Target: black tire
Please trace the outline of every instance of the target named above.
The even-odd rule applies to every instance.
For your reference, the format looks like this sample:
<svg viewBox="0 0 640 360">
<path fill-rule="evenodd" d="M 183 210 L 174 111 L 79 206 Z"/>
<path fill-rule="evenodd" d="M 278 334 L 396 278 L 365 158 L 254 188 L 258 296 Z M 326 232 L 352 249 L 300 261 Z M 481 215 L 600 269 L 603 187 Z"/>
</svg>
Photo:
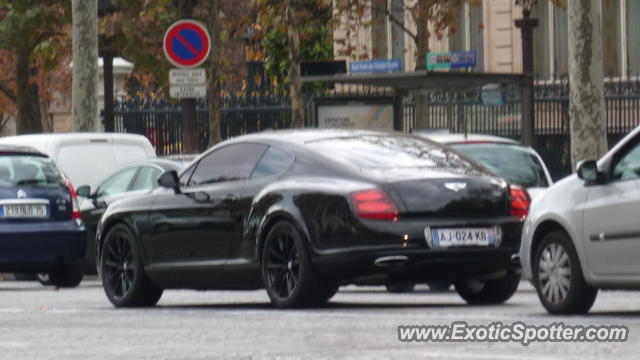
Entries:
<svg viewBox="0 0 640 360">
<path fill-rule="evenodd" d="M 587 313 L 595 301 L 598 289 L 588 285 L 584 279 L 580 263 L 574 246 L 568 235 L 562 231 L 554 231 L 545 235 L 537 249 L 533 262 L 533 282 L 541 302 L 548 312 L 554 314 L 583 314 Z"/>
<path fill-rule="evenodd" d="M 469 304 L 477 305 L 484 304 L 500 304 L 505 302 L 512 297 L 517 290 L 521 278 L 520 274 L 512 273 L 508 273 L 506 276 L 500 279 L 488 281 L 472 280 L 466 280 L 458 281 L 454 284 L 456 292 Z"/>
<path fill-rule="evenodd" d="M 414 291 L 415 287 L 415 283 L 411 282 L 398 282 L 394 283 L 390 283 L 385 285 L 387 292 L 392 293 L 409 293 Z"/>
<path fill-rule="evenodd" d="M 338 290 L 337 284 L 324 278 L 316 271 L 312 265 L 303 239 L 296 227 L 287 221 L 280 221 L 273 226 L 268 233 L 263 248 L 261 266 L 264 287 L 274 306 L 281 308 L 294 308 L 320 306 L 326 303 Z"/>
<path fill-rule="evenodd" d="M 105 239 L 101 254 L 100 265 L 100 272 L 104 290 L 110 302 L 117 307 L 136 307 L 153 306 L 158 302 L 163 293 L 163 289 L 152 284 L 145 274 L 139 249 L 136 243 L 135 236 L 124 224 L 117 224 L 109 231 Z"/>
<path fill-rule="evenodd" d="M 82 265 L 78 266 L 65 266 L 54 270 L 48 273 L 48 280 L 46 274 L 38 274 L 37 277 L 39 282 L 45 286 L 52 285 L 58 288 L 70 288 L 77 287 L 82 280 L 83 276 L 83 266 Z"/>
</svg>

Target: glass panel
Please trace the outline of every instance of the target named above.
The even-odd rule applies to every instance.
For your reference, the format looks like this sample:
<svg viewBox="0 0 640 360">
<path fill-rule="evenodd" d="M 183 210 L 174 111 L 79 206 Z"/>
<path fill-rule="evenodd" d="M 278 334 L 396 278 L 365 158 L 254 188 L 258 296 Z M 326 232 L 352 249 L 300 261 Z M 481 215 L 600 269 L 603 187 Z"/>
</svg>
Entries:
<svg viewBox="0 0 640 360">
<path fill-rule="evenodd" d="M 139 173 L 131 190 L 150 190 L 159 187 L 157 180 L 158 176 L 163 172 L 159 169 L 154 167 L 145 166 L 141 168 Z"/>
<path fill-rule="evenodd" d="M 129 190 L 129 186 L 132 181 L 134 176 L 139 168 L 135 167 L 121 171 L 114 175 L 109 178 L 102 183 L 96 192 L 98 197 L 113 195 L 125 192 Z"/>
<path fill-rule="evenodd" d="M 202 159 L 198 164 L 189 182 L 189 186 L 194 185 L 213 183 L 227 181 L 243 180 L 249 177 L 253 171 L 258 161 L 266 149 L 266 145 L 256 144 L 233 144 L 219 149 L 211 153 Z"/>
</svg>

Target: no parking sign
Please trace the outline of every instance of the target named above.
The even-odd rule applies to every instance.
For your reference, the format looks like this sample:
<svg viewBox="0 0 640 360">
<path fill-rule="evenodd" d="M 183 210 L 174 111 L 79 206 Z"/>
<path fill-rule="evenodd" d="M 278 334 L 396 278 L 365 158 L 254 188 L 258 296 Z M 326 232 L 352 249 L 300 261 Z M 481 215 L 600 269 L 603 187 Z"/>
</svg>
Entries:
<svg viewBox="0 0 640 360">
<path fill-rule="evenodd" d="M 206 28 L 200 23 L 194 20 L 188 19 L 178 21 L 171 25 L 165 34 L 163 44 L 165 54 L 170 62 L 177 67 L 186 68 L 190 68 L 197 67 L 205 61 L 209 54 L 211 46 L 210 37 Z"/>
</svg>

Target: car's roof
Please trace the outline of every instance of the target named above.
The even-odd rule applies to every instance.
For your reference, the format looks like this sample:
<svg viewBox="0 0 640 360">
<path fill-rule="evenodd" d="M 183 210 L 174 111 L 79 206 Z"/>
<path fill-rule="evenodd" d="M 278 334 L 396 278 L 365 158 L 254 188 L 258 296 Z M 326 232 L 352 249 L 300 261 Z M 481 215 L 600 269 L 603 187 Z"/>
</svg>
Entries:
<svg viewBox="0 0 640 360">
<path fill-rule="evenodd" d="M 243 135 L 233 139 L 239 141 L 272 141 L 293 143 L 301 145 L 310 142 L 330 139 L 334 138 L 360 136 L 371 135 L 408 135 L 401 133 L 394 133 L 366 130 L 340 129 L 297 129 L 295 130 L 270 130 L 252 134 Z"/>
<path fill-rule="evenodd" d="M 145 159 L 138 160 L 127 164 L 123 167 L 147 166 L 151 165 L 151 166 L 155 165 L 161 168 L 165 171 L 171 170 L 175 170 L 177 171 L 183 168 L 185 164 L 185 162 L 166 159 L 158 158 L 151 158 Z"/>
<path fill-rule="evenodd" d="M 19 154 L 39 156 L 44 157 L 48 157 L 47 155 L 40 152 L 34 148 L 29 146 L 15 145 L 8 145 L 0 144 L 0 153 L 5 153 Z"/>
<path fill-rule="evenodd" d="M 422 131 L 412 133 L 414 134 L 441 143 L 446 144 L 469 143 L 480 142 L 497 143 L 517 145 L 521 145 L 518 141 L 508 138 L 489 135 L 479 134 L 442 133 L 433 133 Z"/>
</svg>

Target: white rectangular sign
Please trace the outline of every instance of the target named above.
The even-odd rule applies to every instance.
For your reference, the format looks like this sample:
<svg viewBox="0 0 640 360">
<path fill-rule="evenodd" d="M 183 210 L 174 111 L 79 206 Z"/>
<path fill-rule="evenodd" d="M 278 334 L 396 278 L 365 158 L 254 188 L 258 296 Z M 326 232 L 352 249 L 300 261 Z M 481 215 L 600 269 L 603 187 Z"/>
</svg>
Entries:
<svg viewBox="0 0 640 360">
<path fill-rule="evenodd" d="M 206 96 L 206 92 L 207 90 L 206 86 L 202 85 L 203 86 L 170 86 L 170 97 L 180 99 L 187 98 L 201 98 Z"/>
<path fill-rule="evenodd" d="M 346 104 L 342 105 L 338 104 L 328 104 L 318 105 L 317 112 L 319 128 L 342 128 L 380 130 L 393 131 L 393 104 L 355 104 Z"/>
<path fill-rule="evenodd" d="M 178 85 L 206 85 L 206 72 L 204 68 L 197 68 L 195 69 L 171 69 L 169 73 L 169 81 L 171 86 Z"/>
</svg>

